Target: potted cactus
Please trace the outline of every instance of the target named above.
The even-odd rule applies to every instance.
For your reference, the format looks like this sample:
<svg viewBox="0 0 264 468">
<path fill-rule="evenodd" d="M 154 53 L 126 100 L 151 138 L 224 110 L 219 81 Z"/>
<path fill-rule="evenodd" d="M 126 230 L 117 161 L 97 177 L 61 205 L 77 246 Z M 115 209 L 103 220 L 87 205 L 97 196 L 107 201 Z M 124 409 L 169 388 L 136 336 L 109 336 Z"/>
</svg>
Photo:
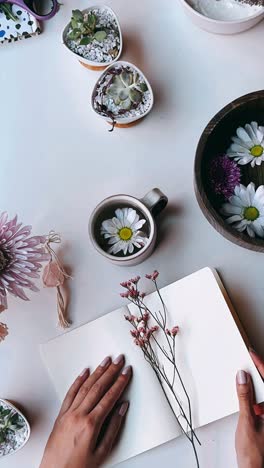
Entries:
<svg viewBox="0 0 264 468">
<path fill-rule="evenodd" d="M 73 10 L 71 20 L 64 30 L 62 36 L 63 43 L 66 47 L 79 61 L 83 65 L 92 70 L 103 70 L 119 58 L 122 50 L 122 38 L 121 29 L 116 15 L 108 6 L 92 6 L 82 11 L 78 10 Z"/>
<path fill-rule="evenodd" d="M 30 427 L 28 422 L 21 412 L 12 404 L 6 400 L 0 399 L 0 458 L 16 452 L 24 446 L 28 440 L 30 435 Z"/>
<path fill-rule="evenodd" d="M 99 78 L 94 88 L 92 95 L 92 107 L 97 114 L 108 122 L 112 124 L 111 132 L 115 126 L 120 127 L 126 127 L 131 125 L 148 114 L 152 108 L 154 100 L 152 90 L 148 81 L 142 72 L 134 65 L 128 62 L 118 61 L 106 69 Z"/>
</svg>

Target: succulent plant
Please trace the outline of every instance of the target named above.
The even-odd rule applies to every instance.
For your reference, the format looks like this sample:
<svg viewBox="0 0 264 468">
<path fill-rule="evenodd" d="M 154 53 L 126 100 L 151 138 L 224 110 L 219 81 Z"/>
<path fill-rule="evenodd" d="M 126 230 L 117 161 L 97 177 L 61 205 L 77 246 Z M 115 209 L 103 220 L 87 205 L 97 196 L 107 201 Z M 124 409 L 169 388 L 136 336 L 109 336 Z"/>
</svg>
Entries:
<svg viewBox="0 0 264 468">
<path fill-rule="evenodd" d="M 148 90 L 146 83 L 139 82 L 139 74 L 135 71 L 130 71 L 124 68 L 121 73 L 114 76 L 111 84 L 107 90 L 107 95 L 114 100 L 114 103 L 124 110 L 129 110 L 133 104 L 138 105 L 142 101 L 143 93 Z"/>
<path fill-rule="evenodd" d="M 97 40 L 98 42 L 102 42 L 107 36 L 107 31 L 103 29 L 99 29 L 97 26 L 97 18 L 95 14 L 91 11 L 83 14 L 80 10 L 73 10 L 72 13 L 71 24 L 71 30 L 68 35 L 68 39 L 77 41 L 78 39 L 80 45 L 86 45 L 90 44 L 93 40 Z"/>
<path fill-rule="evenodd" d="M 24 426 L 22 419 L 18 413 L 12 409 L 7 409 L 1 406 L 0 407 L 0 444 L 4 442 L 5 442 L 6 439 L 9 432 L 15 432 L 23 428 Z"/>
</svg>

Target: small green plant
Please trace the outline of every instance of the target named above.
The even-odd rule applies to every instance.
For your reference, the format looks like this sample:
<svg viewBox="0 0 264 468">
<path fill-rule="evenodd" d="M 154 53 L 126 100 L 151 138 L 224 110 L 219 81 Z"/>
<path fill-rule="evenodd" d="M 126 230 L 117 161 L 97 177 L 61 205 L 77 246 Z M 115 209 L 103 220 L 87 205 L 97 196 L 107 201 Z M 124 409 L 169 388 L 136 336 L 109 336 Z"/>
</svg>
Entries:
<svg viewBox="0 0 264 468">
<path fill-rule="evenodd" d="M 9 432 L 15 432 L 23 428 L 24 425 L 19 414 L 15 411 L 12 409 L 5 409 L 4 407 L 0 406 L 0 444 L 4 442 L 5 442 Z"/>
<path fill-rule="evenodd" d="M 107 32 L 103 29 L 97 29 L 97 19 L 96 15 L 92 12 L 87 13 L 83 14 L 80 10 L 72 10 L 71 26 L 72 30 L 69 32 L 68 37 L 71 40 L 79 41 L 79 45 L 86 45 L 90 44 L 93 40 L 97 40 L 98 42 L 102 42 L 107 36 Z"/>
<path fill-rule="evenodd" d="M 114 76 L 112 83 L 107 90 L 107 95 L 114 100 L 116 105 L 120 106 L 120 108 L 125 110 L 129 110 L 133 104 L 138 105 L 142 101 L 143 93 L 148 90 L 146 83 L 139 83 L 139 76 L 137 72 L 133 71 L 124 70 L 118 75 Z"/>
<path fill-rule="evenodd" d="M 13 13 L 12 6 L 11 4 L 3 3 L 1 4 L 0 5 L 0 12 L 4 13 L 6 17 L 7 20 L 11 20 L 16 21 L 18 20 L 18 17 Z"/>
</svg>

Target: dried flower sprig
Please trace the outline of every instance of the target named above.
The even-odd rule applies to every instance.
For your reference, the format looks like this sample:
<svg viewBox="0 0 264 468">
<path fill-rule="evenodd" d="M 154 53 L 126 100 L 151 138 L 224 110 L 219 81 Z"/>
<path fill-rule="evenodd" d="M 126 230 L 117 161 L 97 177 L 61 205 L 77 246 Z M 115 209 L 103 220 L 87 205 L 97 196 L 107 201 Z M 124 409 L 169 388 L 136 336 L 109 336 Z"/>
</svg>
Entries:
<svg viewBox="0 0 264 468">
<path fill-rule="evenodd" d="M 195 443 L 201 444 L 194 430 L 193 425 L 192 411 L 190 398 L 180 373 L 176 360 L 175 350 L 176 344 L 176 338 L 180 330 L 179 326 L 174 326 L 170 329 L 167 325 L 167 309 L 160 292 L 157 282 L 159 273 L 156 269 L 152 274 L 147 274 L 145 277 L 153 282 L 162 306 L 162 310 L 157 312 L 151 311 L 147 306 L 144 301 L 146 294 L 138 289 L 138 284 L 140 280 L 138 276 L 120 284 L 126 291 L 121 293 L 121 297 L 126 298 L 138 308 L 138 315 L 131 314 L 125 315 L 125 319 L 130 323 L 133 328 L 130 332 L 136 346 L 140 347 L 147 362 L 149 363 L 156 375 L 166 398 L 182 431 L 190 442 L 194 453 L 197 468 L 199 468 L 199 461 Z M 186 401 L 187 411 L 184 406 L 174 387 L 176 380 L 184 392 Z M 162 354 L 168 362 L 172 370 L 171 377 L 165 370 L 164 366 L 160 361 L 158 353 Z M 176 404 L 178 411 L 175 411 L 168 396 L 167 391 Z M 159 333 L 165 341 L 165 347 L 158 339 Z M 187 425 L 184 429 L 183 421 Z"/>
</svg>

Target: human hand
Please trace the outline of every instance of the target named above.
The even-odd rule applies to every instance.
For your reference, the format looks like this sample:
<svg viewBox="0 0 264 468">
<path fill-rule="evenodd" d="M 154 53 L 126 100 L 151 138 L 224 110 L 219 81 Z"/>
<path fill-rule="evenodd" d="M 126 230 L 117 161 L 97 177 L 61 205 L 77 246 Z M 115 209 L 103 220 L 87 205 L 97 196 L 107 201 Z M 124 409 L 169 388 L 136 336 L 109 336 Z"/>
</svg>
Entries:
<svg viewBox="0 0 264 468">
<path fill-rule="evenodd" d="M 251 376 L 243 371 L 239 371 L 237 375 L 237 391 L 239 400 L 240 412 L 236 435 L 236 448 L 238 464 L 238 468 L 264 468 L 264 417 L 260 415 L 261 405 L 254 405 L 254 391 Z M 261 376 L 264 378 L 264 363 L 258 355 L 254 352 L 250 350 L 250 354 Z"/>
<path fill-rule="evenodd" d="M 119 403 L 119 401 L 131 378 L 132 374 L 131 366 L 125 367 L 121 373 L 124 363 L 124 356 L 120 355 L 112 362 L 110 357 L 105 358 L 101 364 L 91 375 L 88 368 L 74 381 L 65 398 L 46 447 L 40 468 L 95 468 L 100 466 L 110 452 L 117 438 L 128 408 L 128 402 Z"/>
</svg>

